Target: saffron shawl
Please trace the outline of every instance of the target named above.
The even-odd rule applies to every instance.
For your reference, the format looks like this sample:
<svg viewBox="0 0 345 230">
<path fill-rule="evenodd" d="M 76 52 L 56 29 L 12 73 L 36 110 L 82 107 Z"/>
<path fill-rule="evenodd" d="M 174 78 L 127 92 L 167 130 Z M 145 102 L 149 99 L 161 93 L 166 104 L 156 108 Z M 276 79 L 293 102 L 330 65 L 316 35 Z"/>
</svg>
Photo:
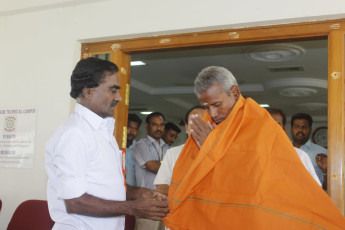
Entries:
<svg viewBox="0 0 345 230">
<path fill-rule="evenodd" d="M 189 138 L 182 151 L 175 165 L 169 191 L 169 204 L 171 211 L 165 219 L 165 225 L 171 229 L 210 230 L 226 229 L 245 230 L 309 230 L 313 229 L 322 230 L 328 229 L 330 230 L 345 229 L 345 219 L 327 195 L 306 170 L 283 129 L 271 118 L 270 114 L 251 99 L 245 99 L 241 96 L 226 119 L 217 126 L 209 135 L 199 150 L 193 138 Z M 213 121 L 207 113 L 203 121 Z"/>
</svg>

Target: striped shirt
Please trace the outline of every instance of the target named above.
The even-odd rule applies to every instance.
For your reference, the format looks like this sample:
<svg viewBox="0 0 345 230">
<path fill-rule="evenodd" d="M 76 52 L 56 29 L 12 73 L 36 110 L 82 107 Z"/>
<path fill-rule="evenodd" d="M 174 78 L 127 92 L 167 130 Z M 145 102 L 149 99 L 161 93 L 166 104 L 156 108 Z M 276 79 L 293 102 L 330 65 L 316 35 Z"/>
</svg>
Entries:
<svg viewBox="0 0 345 230">
<path fill-rule="evenodd" d="M 144 187 L 150 189 L 156 189 L 153 183 L 156 176 L 156 174 L 146 169 L 145 163 L 151 161 L 162 161 L 169 146 L 161 138 L 159 142 L 149 136 L 146 136 L 138 141 L 135 146 L 134 149 L 135 171 L 136 177 L 136 182 L 138 187 Z"/>
</svg>

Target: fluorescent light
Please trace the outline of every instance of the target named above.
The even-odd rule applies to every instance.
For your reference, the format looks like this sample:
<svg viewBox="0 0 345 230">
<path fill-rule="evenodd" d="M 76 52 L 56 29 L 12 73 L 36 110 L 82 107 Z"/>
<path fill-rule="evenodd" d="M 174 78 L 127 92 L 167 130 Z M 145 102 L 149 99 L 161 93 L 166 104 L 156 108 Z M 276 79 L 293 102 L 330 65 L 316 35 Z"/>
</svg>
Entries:
<svg viewBox="0 0 345 230">
<path fill-rule="evenodd" d="M 132 61 L 131 64 L 131 66 L 138 66 L 145 65 L 147 64 L 141 61 Z"/>
<path fill-rule="evenodd" d="M 266 108 L 271 106 L 268 104 L 260 104 L 261 107 Z"/>
<path fill-rule="evenodd" d="M 142 113 L 140 114 L 147 115 L 152 113 L 152 111 L 144 111 L 139 113 Z"/>
</svg>

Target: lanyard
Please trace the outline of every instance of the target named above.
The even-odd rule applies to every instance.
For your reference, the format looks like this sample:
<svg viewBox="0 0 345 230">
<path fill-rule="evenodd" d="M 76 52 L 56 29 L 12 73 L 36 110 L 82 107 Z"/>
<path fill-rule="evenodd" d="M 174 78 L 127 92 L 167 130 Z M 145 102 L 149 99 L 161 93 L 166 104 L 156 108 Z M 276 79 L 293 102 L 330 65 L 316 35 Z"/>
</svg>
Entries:
<svg viewBox="0 0 345 230">
<path fill-rule="evenodd" d="M 156 143 L 159 145 L 159 143 L 157 142 L 154 142 L 152 143 L 157 153 L 158 159 L 160 162 L 161 160 L 161 159 L 163 156 L 163 146 L 158 148 L 157 150 L 157 148 L 155 144 Z M 161 150 L 160 152 L 159 150 L 160 148 Z"/>
</svg>

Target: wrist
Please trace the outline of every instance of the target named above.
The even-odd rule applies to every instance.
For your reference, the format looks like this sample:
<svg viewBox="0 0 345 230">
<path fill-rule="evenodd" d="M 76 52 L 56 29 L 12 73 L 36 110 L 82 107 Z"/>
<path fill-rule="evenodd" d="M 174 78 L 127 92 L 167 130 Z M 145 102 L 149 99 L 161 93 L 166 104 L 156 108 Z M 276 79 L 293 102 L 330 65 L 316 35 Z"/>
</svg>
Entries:
<svg viewBox="0 0 345 230">
<path fill-rule="evenodd" d="M 325 176 L 327 176 L 327 170 L 326 172 L 322 171 L 322 175 Z"/>
<path fill-rule="evenodd" d="M 132 201 L 127 201 L 126 203 L 125 214 L 130 215 L 134 215 L 135 211 L 134 212 L 135 206 L 135 202 L 134 200 Z"/>
</svg>

